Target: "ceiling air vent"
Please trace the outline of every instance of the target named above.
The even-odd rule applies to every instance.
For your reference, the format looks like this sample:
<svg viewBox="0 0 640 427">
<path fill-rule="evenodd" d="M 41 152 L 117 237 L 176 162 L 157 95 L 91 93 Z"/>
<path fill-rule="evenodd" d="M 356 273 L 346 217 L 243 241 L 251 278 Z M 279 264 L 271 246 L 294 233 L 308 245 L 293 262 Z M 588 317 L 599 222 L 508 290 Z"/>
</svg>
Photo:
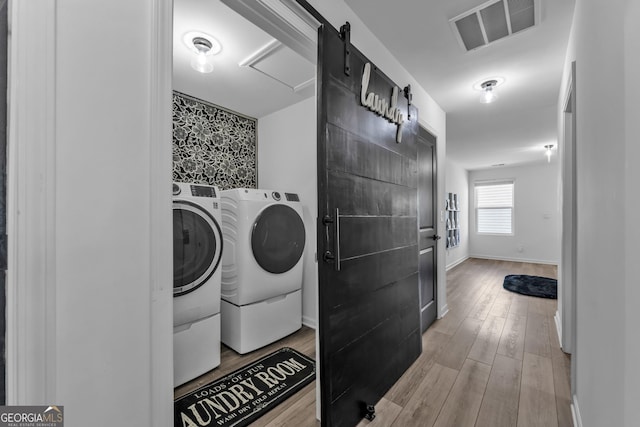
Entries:
<svg viewBox="0 0 640 427">
<path fill-rule="evenodd" d="M 495 41 L 509 36 L 536 25 L 539 21 L 539 0 L 492 0 L 460 15 L 449 21 L 461 45 L 467 52 L 487 45 Z"/>
</svg>

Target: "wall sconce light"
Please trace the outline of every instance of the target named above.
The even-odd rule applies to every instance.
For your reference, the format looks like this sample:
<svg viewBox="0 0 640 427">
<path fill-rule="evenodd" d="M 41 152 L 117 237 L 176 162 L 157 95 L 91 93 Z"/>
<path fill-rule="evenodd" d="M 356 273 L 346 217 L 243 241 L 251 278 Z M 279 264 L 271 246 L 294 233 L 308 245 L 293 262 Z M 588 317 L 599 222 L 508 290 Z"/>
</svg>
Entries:
<svg viewBox="0 0 640 427">
<path fill-rule="evenodd" d="M 480 102 L 484 104 L 492 103 L 494 101 L 498 98 L 498 96 L 495 89 L 497 85 L 497 80 L 488 80 L 480 84 L 480 86 L 483 92 L 480 98 Z"/>
<path fill-rule="evenodd" d="M 221 44 L 216 39 L 209 35 L 199 32 L 190 32 L 184 35 L 183 41 L 188 48 L 195 54 L 191 61 L 191 66 L 193 69 L 202 73 L 209 73 L 213 71 L 213 63 L 210 57 L 221 52 L 222 48 Z"/>
<path fill-rule="evenodd" d="M 546 149 L 545 154 L 547 156 L 547 160 L 549 164 L 550 162 L 552 151 L 551 151 L 554 146 L 555 145 L 550 144 L 549 145 L 545 145 L 544 148 Z"/>
</svg>

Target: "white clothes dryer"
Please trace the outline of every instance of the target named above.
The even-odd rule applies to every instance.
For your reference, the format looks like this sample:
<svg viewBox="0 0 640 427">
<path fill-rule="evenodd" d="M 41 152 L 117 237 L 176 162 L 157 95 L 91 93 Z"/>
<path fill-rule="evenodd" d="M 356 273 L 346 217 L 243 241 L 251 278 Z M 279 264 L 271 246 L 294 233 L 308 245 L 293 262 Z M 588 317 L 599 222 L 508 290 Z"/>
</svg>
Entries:
<svg viewBox="0 0 640 427">
<path fill-rule="evenodd" d="M 303 274 L 303 257 L 306 235 L 303 219 L 303 208 L 297 193 L 242 188 L 222 191 L 221 195 L 224 247 L 222 261 L 222 342 L 242 354 L 264 346 L 296 331 L 301 327 L 301 293 Z"/>
<path fill-rule="evenodd" d="M 174 345 L 174 385 L 182 384 L 220 365 L 220 306 L 221 262 L 223 243 L 221 227 L 221 209 L 218 189 L 214 186 L 185 183 L 173 183 L 173 259 Z"/>
</svg>

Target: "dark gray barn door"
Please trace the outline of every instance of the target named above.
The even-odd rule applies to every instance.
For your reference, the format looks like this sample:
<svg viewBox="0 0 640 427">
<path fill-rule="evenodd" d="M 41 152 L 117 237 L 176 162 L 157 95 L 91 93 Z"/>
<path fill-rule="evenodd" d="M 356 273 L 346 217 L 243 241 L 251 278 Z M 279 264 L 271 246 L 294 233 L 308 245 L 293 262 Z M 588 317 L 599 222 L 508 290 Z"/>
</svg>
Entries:
<svg viewBox="0 0 640 427">
<path fill-rule="evenodd" d="M 437 314 L 436 300 L 437 256 L 437 240 L 441 237 L 437 236 L 437 216 L 435 198 L 436 192 L 436 138 L 424 128 L 420 128 L 418 140 L 418 203 L 419 245 L 420 252 L 419 259 L 421 329 L 423 332 L 435 321 Z"/>
<path fill-rule="evenodd" d="M 343 40 L 335 29 L 323 26 L 319 36 L 318 95 L 318 242 L 320 346 L 319 352 L 321 381 L 322 421 L 323 426 L 355 426 L 367 412 L 367 405 L 374 405 L 421 353 L 420 313 L 418 283 L 417 160 L 417 110 L 411 106 L 411 120 L 404 122 L 401 143 L 396 142 L 397 126 L 361 105 L 362 76 L 367 59 L 354 48 L 346 55 Z M 371 75 L 368 90 L 389 101 L 395 84 L 371 63 Z M 397 103 L 406 120 L 409 107 L 400 87 Z M 349 62 L 349 76 L 345 72 L 345 56 Z"/>
</svg>

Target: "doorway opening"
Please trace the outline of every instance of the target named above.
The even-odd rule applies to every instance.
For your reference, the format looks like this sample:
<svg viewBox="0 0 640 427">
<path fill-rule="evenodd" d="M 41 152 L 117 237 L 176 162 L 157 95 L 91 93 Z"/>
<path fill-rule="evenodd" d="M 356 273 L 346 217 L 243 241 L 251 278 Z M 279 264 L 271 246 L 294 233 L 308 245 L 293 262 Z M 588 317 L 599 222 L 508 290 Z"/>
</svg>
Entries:
<svg viewBox="0 0 640 427">
<path fill-rule="evenodd" d="M 316 102 L 315 87 L 318 23 L 294 1 L 280 0 L 265 5 L 260 2 L 237 0 L 175 0 L 173 14 L 173 181 L 215 186 L 222 193 L 239 189 L 244 193 L 260 190 L 276 203 L 255 214 L 254 235 L 260 233 L 274 241 L 279 240 L 260 227 L 270 227 L 271 231 L 285 229 L 269 219 L 270 208 L 290 202 L 299 206 L 300 222 L 307 236 L 298 240 L 304 248 L 300 264 L 295 271 L 300 272 L 298 297 L 301 308 L 301 329 L 273 343 L 245 347 L 245 340 L 225 339 L 225 327 L 223 323 L 220 365 L 202 375 L 176 386 L 174 396 L 179 397 L 246 364 L 280 347 L 288 346 L 315 358 L 317 271 L 315 256 L 316 178 Z M 260 257 L 256 255 L 256 245 L 266 243 L 249 240 L 244 250 L 237 243 L 233 257 L 231 241 L 225 237 L 221 266 L 224 292 L 225 269 L 242 249 L 242 257 L 257 261 L 256 270 L 268 275 L 284 276 L 290 273 L 260 267 Z M 219 53 L 205 56 L 208 67 L 192 66 L 200 44 L 207 53 L 216 46 Z M 222 310 L 245 304 L 223 296 Z M 261 297 L 254 304 L 276 304 L 270 296 L 268 300 Z M 226 231 L 223 200 L 222 231 Z M 267 255 L 270 260 L 280 252 L 270 251 Z M 253 289 L 252 296 L 262 291 Z M 315 397 L 315 388 L 308 390 Z M 206 43 L 201 38 L 215 40 Z M 221 324 L 226 321 L 222 312 Z"/>
</svg>

